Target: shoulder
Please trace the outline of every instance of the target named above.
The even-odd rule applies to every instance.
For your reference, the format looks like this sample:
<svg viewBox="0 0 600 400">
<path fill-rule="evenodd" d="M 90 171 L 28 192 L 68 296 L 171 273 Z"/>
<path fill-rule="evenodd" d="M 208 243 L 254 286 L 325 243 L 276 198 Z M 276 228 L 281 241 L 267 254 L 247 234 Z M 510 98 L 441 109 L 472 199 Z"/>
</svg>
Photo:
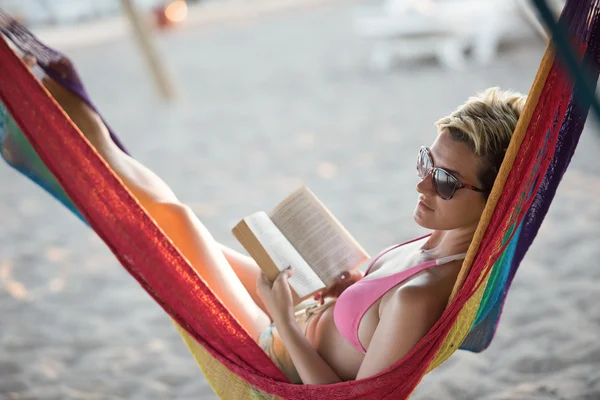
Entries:
<svg viewBox="0 0 600 400">
<path fill-rule="evenodd" d="M 419 306 L 426 306 L 433 305 L 439 302 L 439 295 L 436 291 L 436 285 L 428 284 L 421 284 L 417 285 L 406 285 L 397 289 L 392 297 L 391 301 L 402 305 Z"/>
<path fill-rule="evenodd" d="M 357 375 L 357 379 L 359 379 L 373 375 L 391 366 L 407 354 L 427 333 L 435 324 L 443 312 L 445 306 L 427 285 L 411 285 L 400 288 L 393 293 L 380 313 L 380 319 L 374 334 L 368 345 L 367 353 Z"/>
<path fill-rule="evenodd" d="M 424 284 L 413 284 L 403 286 L 397 289 L 389 299 L 383 310 L 381 310 L 381 315 L 386 314 L 394 314 L 399 317 L 404 317 L 411 319 L 417 317 L 426 324 L 431 321 L 437 320 L 444 310 L 447 304 L 447 296 L 445 296 L 439 285 L 423 283 Z"/>
<path fill-rule="evenodd" d="M 447 305 L 447 300 L 443 299 L 429 285 L 411 285 L 400 288 L 389 298 L 384 307 L 379 310 L 380 321 L 377 329 L 381 328 L 394 337 L 403 337 L 402 342 L 404 343 L 401 347 L 411 348 L 432 328 L 442 315 Z"/>
</svg>

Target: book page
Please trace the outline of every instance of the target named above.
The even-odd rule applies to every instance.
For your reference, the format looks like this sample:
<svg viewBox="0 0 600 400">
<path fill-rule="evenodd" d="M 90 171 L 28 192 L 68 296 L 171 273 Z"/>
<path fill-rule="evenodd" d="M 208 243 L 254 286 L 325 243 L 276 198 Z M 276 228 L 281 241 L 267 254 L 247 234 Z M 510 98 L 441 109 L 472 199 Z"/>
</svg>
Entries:
<svg viewBox="0 0 600 400">
<path fill-rule="evenodd" d="M 281 271 L 290 266 L 294 267 L 294 272 L 289 281 L 290 285 L 299 297 L 302 298 L 319 290 L 325 287 L 323 283 L 303 258 L 280 231 L 266 213 L 262 212 L 257 212 L 243 219 L 248 227 L 262 246 L 279 271 Z"/>
<path fill-rule="evenodd" d="M 355 269 L 368 259 L 368 255 L 343 226 L 308 188 L 302 187 L 289 196 L 270 213 L 270 218 L 283 234 L 326 285 L 331 285 L 343 271 Z"/>
</svg>

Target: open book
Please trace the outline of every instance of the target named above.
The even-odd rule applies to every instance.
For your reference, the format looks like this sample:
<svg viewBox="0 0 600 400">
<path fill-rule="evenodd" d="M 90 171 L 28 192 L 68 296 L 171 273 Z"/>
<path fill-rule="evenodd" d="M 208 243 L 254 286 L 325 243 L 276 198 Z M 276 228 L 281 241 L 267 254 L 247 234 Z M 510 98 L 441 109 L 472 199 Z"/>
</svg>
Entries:
<svg viewBox="0 0 600 400">
<path fill-rule="evenodd" d="M 295 293 L 295 302 L 306 299 L 318 291 L 334 283 L 342 272 L 357 268 L 370 257 L 365 251 L 317 197 L 307 187 L 302 187 L 290 195 L 268 214 L 264 212 L 257 212 L 243 219 L 232 230 L 233 234 L 265 273 L 272 280 L 283 270 L 289 266 L 294 267 L 294 273 L 288 282 Z"/>
</svg>

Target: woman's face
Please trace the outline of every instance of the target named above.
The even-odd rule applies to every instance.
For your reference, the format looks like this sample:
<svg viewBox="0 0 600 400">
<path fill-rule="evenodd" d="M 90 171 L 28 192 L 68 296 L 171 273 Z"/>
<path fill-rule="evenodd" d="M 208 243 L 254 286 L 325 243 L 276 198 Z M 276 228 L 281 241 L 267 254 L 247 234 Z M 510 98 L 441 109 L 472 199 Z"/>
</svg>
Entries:
<svg viewBox="0 0 600 400">
<path fill-rule="evenodd" d="M 468 189 L 458 189 L 450 200 L 445 200 L 437 195 L 431 173 L 418 183 L 416 188 L 419 195 L 419 200 L 413 215 L 416 222 L 424 228 L 435 230 L 449 230 L 477 226 L 485 205 L 485 199 L 484 194 Z M 474 154 L 465 143 L 453 140 L 445 129 L 436 139 L 429 151 L 434 167 L 442 168 L 454 175 L 460 182 L 480 188 L 483 186 L 477 177 L 482 164 L 482 158 Z"/>
</svg>

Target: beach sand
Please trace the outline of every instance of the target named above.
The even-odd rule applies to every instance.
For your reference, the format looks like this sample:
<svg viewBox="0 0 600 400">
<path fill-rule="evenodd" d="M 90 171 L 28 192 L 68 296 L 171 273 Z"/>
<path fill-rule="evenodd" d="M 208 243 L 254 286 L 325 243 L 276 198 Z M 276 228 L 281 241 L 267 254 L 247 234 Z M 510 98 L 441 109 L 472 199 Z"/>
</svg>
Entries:
<svg viewBox="0 0 600 400">
<path fill-rule="evenodd" d="M 229 230 L 240 218 L 256 210 L 269 209 L 301 183 L 310 186 L 372 255 L 389 245 L 423 233 L 410 217 L 416 201 L 414 164 L 419 146 L 430 144 L 435 136 L 434 121 L 445 115 L 477 91 L 493 86 L 528 91 L 543 52 L 543 43 L 534 39 L 504 49 L 495 63 L 485 67 L 471 66 L 462 71 L 445 71 L 434 63 L 408 63 L 389 73 L 374 73 L 365 66 L 370 45 L 352 32 L 350 4 L 336 4 L 205 28 L 188 28 L 161 36 L 158 43 L 179 86 L 180 99 L 171 105 L 159 101 L 131 39 L 73 49 L 69 53 L 78 66 L 93 98 L 134 156 L 162 176 L 184 202 L 189 203 L 218 240 L 239 249 Z M 0 167 L 0 399 L 212 399 L 216 398 L 164 312 L 144 292 L 89 229 L 36 186 L 4 165 Z M 494 343 L 480 355 L 461 351 L 424 379 L 412 398 L 422 400 L 600 399 L 600 157 L 600 134 L 593 116 L 540 232 L 515 278 Z"/>
</svg>

